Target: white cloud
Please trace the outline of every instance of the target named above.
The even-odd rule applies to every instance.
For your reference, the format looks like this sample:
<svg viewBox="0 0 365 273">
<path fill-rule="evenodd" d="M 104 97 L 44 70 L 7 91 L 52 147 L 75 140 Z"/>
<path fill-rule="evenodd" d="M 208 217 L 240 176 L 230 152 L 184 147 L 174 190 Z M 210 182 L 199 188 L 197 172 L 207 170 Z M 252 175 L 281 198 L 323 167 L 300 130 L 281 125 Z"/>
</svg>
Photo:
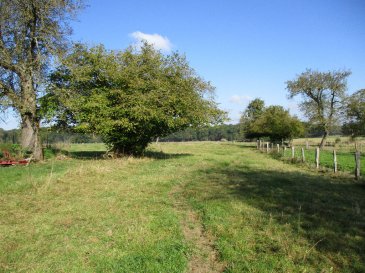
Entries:
<svg viewBox="0 0 365 273">
<path fill-rule="evenodd" d="M 231 98 L 230 96 L 229 102 L 232 103 L 241 105 L 245 104 L 251 100 L 252 100 L 252 97 L 248 96 L 244 96 L 234 95 Z"/>
<path fill-rule="evenodd" d="M 137 47 L 138 46 L 140 46 L 143 41 L 145 41 L 154 46 L 155 49 L 160 50 L 167 52 L 170 52 L 172 48 L 172 44 L 169 39 L 158 34 L 148 34 L 138 31 L 134 32 L 129 35 L 136 40 Z"/>
</svg>

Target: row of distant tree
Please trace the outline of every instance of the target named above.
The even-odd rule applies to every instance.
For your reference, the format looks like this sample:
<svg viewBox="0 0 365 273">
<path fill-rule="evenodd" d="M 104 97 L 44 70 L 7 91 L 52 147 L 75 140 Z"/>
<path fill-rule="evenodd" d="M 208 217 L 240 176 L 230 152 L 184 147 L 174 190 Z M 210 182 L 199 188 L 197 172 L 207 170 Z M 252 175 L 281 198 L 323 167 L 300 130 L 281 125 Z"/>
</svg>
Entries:
<svg viewBox="0 0 365 273">
<path fill-rule="evenodd" d="M 240 141 L 244 139 L 240 132 L 240 128 L 239 124 L 234 125 L 230 124 L 224 124 L 222 125 L 212 126 L 208 127 L 196 128 L 189 128 L 172 134 L 166 137 L 161 138 L 160 141 L 175 141 L 179 142 L 184 141 L 219 141 L 223 140 L 232 141 Z"/>
<path fill-rule="evenodd" d="M 245 141 L 252 140 L 246 135 L 241 123 L 237 124 L 227 124 L 197 128 L 193 128 L 191 127 L 181 131 L 169 135 L 165 137 L 159 138 L 159 141 L 166 142 L 201 141 Z M 102 142 L 102 138 L 96 135 L 79 133 L 74 133 L 67 131 L 53 131 L 48 128 L 42 128 L 40 133 L 43 145 L 51 145 L 57 143 L 98 143 Z M 0 129 L 0 143 L 12 143 L 10 144 L 20 143 L 21 134 L 21 130 L 17 129 L 7 130 Z M 304 130 L 302 135 L 298 135 L 302 137 L 318 137 L 322 134 L 320 130 L 306 122 L 302 122 Z M 336 126 L 332 128 L 331 134 L 339 135 L 343 134 L 343 128 L 340 126 Z M 262 139 L 269 139 L 269 137 L 263 136 Z"/>
<path fill-rule="evenodd" d="M 89 134 L 74 133 L 65 131 L 53 131 L 48 128 L 41 128 L 40 133 L 41 138 L 44 145 L 49 145 L 57 143 L 98 143 L 102 142 L 101 138 L 95 135 Z M 0 143 L 4 143 L 19 144 L 21 137 L 21 130 L 19 129 L 5 130 L 0 128 Z"/>
</svg>

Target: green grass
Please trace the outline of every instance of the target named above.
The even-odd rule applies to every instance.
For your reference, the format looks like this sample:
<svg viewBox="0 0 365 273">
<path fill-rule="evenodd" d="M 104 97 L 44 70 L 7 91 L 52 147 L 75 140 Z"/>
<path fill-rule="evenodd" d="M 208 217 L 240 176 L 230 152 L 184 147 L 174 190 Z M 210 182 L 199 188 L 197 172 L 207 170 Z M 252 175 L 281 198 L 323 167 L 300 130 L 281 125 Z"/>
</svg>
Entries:
<svg viewBox="0 0 365 273">
<path fill-rule="evenodd" d="M 48 176 L 43 178 L 41 173 L 34 174 L 40 180 L 37 184 L 27 181 L 21 181 L 28 186 L 26 191 L 3 191 L 0 200 L 0 264 L 0 271 L 11 272 L 182 272 L 186 265 L 188 248 L 183 239 L 179 226 L 179 220 L 171 204 L 168 194 L 174 182 L 174 165 L 167 165 L 165 161 L 127 158 L 115 160 L 73 160 L 67 171 L 62 174 L 55 168 L 51 179 L 49 166 L 63 164 L 66 160 L 59 162 L 55 161 L 32 166 L 41 172 L 49 170 Z M 23 171 L 26 176 L 27 168 L 7 168 L 6 180 L 10 183 L 19 181 L 13 174 Z M 49 169 L 41 171 L 41 167 Z M 155 172 L 161 174 L 156 177 Z"/>
<path fill-rule="evenodd" d="M 128 158 L 111 160 L 95 159 L 95 153 L 104 151 L 102 146 L 85 146 L 77 145 L 69 147 L 69 154 L 77 158 L 61 160 L 53 159 L 47 162 L 23 167 L 1 168 L 0 184 L 0 272 L 186 272 L 188 262 L 196 247 L 184 238 L 181 225 L 183 214 L 176 212 L 174 195 L 179 194 L 200 216 L 205 231 L 213 236 L 215 248 L 219 251 L 219 258 L 227 264 L 226 272 L 365 272 L 365 214 L 365 186 L 343 177 L 331 178 L 318 173 L 313 173 L 271 158 L 242 144 L 205 142 L 201 143 L 162 143 L 152 146 L 144 158 Z M 172 194 L 176 185 L 180 185 L 180 192 Z"/>
</svg>

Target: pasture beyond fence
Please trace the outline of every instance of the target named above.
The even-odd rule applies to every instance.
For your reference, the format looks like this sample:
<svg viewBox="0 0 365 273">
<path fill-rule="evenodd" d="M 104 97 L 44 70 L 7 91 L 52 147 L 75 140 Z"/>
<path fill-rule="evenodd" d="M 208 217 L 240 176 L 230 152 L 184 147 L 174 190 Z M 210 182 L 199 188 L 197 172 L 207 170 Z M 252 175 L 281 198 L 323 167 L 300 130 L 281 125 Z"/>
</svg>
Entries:
<svg viewBox="0 0 365 273">
<path fill-rule="evenodd" d="M 257 149 L 266 153 L 271 154 L 294 163 L 301 163 L 317 169 L 331 169 L 335 174 L 339 171 L 353 174 L 358 181 L 365 171 L 365 153 L 363 150 L 365 147 L 364 143 L 354 143 L 350 145 L 338 147 L 335 145 L 321 149 L 316 146 L 309 145 L 308 142 L 296 146 L 290 145 L 292 146 L 276 144 L 259 140 L 257 142 Z"/>
</svg>

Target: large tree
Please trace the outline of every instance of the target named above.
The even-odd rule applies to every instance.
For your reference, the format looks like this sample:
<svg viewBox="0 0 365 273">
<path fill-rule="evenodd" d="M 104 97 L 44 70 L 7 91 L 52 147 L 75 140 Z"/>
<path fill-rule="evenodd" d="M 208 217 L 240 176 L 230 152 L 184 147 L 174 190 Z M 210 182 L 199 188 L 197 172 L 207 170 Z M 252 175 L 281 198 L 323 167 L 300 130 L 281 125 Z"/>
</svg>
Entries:
<svg viewBox="0 0 365 273">
<path fill-rule="evenodd" d="M 345 111 L 347 119 L 343 127 L 344 133 L 349 134 L 353 136 L 365 135 L 365 88 L 356 92 L 349 97 L 346 102 L 345 107 Z"/>
<path fill-rule="evenodd" d="M 352 73 L 349 71 L 334 71 L 324 72 L 314 71 L 307 69 L 307 70 L 295 78 L 294 80 L 286 82 L 289 93 L 289 97 L 292 98 L 298 95 L 301 95 L 303 100 L 300 105 L 301 109 L 308 118 L 310 123 L 321 128 L 323 136 L 319 147 L 322 148 L 329 133 L 332 127 L 335 123 L 346 95 L 347 85 L 347 77 Z"/>
<path fill-rule="evenodd" d="M 49 93 L 44 100 L 46 104 L 55 106 L 56 122 L 73 126 L 79 131 L 96 133 L 102 136 L 105 142 L 115 154 L 141 154 L 149 143 L 155 138 L 165 136 L 192 126 L 206 125 L 216 122 L 223 116 L 223 112 L 219 110 L 212 97 L 214 88 L 207 82 L 200 78 L 188 64 L 185 57 L 175 53 L 166 57 L 147 43 L 141 49 L 130 48 L 124 51 L 108 51 L 102 45 L 90 49 L 82 45 L 76 45 L 73 51 L 63 60 L 63 64 L 53 73 Z"/>
<path fill-rule="evenodd" d="M 67 22 L 81 6 L 81 2 L 77 0 L 1 0 L 0 5 L 0 100 L 1 108 L 12 108 L 19 114 L 21 121 L 21 143 L 23 148 L 31 150 L 36 160 L 41 160 L 43 156 L 41 143 L 39 135 L 40 121 L 38 99 L 40 98 L 43 81 L 52 57 L 61 53 L 67 44 L 66 36 L 71 32 Z"/>
</svg>

